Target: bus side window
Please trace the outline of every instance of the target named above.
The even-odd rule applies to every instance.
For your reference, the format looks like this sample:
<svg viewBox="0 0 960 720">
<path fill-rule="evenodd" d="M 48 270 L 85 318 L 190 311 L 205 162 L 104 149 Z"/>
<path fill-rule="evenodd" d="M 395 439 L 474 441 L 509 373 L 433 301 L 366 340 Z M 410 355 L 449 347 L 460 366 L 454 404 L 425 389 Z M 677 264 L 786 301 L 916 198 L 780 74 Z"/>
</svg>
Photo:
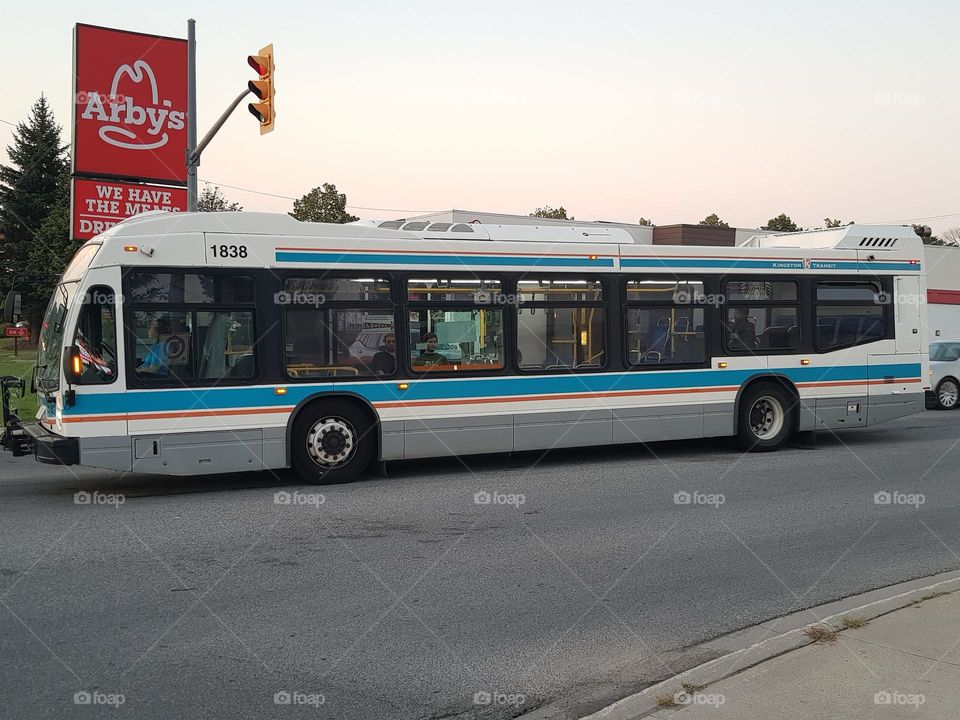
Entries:
<svg viewBox="0 0 960 720">
<path fill-rule="evenodd" d="M 83 299 L 83 305 L 78 320 L 73 343 L 77 346 L 83 367 L 83 371 L 76 383 L 81 385 L 104 384 L 112 383 L 117 377 L 117 348 L 116 309 L 114 293 L 111 288 L 104 286 L 94 286 L 89 289 Z"/>
</svg>

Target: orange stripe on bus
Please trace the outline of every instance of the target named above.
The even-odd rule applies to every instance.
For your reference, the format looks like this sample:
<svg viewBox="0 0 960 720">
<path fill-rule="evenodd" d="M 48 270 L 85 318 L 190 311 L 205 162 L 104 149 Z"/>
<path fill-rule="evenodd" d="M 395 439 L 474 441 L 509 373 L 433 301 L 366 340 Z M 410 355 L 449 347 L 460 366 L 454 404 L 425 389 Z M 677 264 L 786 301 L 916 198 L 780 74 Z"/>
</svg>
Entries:
<svg viewBox="0 0 960 720">
<path fill-rule="evenodd" d="M 288 413 L 294 408 L 290 407 L 274 408 L 236 409 L 189 411 L 164 413 L 133 413 L 125 415 L 84 416 L 64 417 L 64 422 L 96 422 L 120 420 L 130 420 L 171 419 L 196 417 L 229 416 L 276 413 Z"/>
</svg>

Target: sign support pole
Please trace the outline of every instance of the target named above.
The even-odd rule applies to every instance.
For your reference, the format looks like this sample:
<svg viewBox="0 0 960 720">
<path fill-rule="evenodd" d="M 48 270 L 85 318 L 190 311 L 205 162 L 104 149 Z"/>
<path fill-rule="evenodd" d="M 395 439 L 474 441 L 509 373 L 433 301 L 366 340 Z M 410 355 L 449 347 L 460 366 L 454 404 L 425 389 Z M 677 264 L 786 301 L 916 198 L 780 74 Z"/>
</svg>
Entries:
<svg viewBox="0 0 960 720">
<path fill-rule="evenodd" d="M 199 163 L 199 157 L 196 153 L 197 137 L 197 103 L 196 80 L 196 46 L 195 19 L 188 19 L 188 25 L 187 62 L 188 66 L 187 89 L 187 144 L 185 160 L 187 167 L 187 210 L 191 212 L 198 211 L 198 190 L 197 167 Z"/>
</svg>

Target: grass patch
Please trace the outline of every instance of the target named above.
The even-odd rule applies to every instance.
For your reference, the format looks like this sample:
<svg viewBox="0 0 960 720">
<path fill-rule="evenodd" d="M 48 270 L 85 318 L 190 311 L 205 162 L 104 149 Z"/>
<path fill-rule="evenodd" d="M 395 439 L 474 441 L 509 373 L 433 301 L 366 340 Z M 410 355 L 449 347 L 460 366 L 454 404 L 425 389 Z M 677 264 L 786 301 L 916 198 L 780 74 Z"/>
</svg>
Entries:
<svg viewBox="0 0 960 720">
<path fill-rule="evenodd" d="M 838 640 L 838 631 L 831 627 L 823 625 L 814 625 L 804 629 L 804 632 L 812 641 L 820 643 L 830 643 Z"/>
<path fill-rule="evenodd" d="M 848 629 L 856 629 L 865 627 L 869 624 L 869 620 L 865 617 L 853 616 L 847 616 L 842 619 L 843 628 Z"/>
<path fill-rule="evenodd" d="M 30 392 L 29 388 L 32 372 L 36 362 L 36 348 L 32 346 L 24 347 L 24 342 L 20 343 L 18 355 L 14 356 L 12 339 L 3 338 L 0 342 L 0 376 L 11 375 L 25 379 L 25 396 L 21 399 L 12 399 L 12 406 L 18 410 L 21 417 L 25 419 L 32 419 L 36 411 L 37 405 L 36 395 Z"/>
<path fill-rule="evenodd" d="M 661 695 L 656 697 L 656 702 L 659 707 L 674 707 L 678 705 L 674 695 Z"/>
<path fill-rule="evenodd" d="M 706 687 L 705 685 L 700 685 L 692 683 L 684 683 L 680 686 L 684 689 L 684 691 L 692 695 L 698 692 Z"/>
<path fill-rule="evenodd" d="M 910 604 L 913 606 L 919 606 L 922 602 L 944 596 L 950 594 L 947 592 L 939 591 L 935 591 L 912 601 Z"/>
</svg>

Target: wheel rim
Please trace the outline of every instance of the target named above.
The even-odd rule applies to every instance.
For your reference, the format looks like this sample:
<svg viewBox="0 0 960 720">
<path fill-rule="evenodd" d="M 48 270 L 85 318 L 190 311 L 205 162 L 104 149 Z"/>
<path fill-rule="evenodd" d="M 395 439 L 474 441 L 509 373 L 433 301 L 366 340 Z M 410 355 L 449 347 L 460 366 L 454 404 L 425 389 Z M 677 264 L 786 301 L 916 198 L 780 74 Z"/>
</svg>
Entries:
<svg viewBox="0 0 960 720">
<path fill-rule="evenodd" d="M 357 439 L 356 432 L 351 424 L 342 418 L 336 417 L 330 417 L 319 420 L 310 428 L 306 438 L 306 448 L 309 456 L 317 464 L 327 468 L 343 465 L 350 459 L 357 445 Z"/>
<path fill-rule="evenodd" d="M 938 392 L 938 398 L 942 406 L 947 407 L 954 407 L 957 403 L 960 391 L 956 383 L 948 380 L 941 383 Z"/>
<path fill-rule="evenodd" d="M 777 436 L 783 428 L 784 420 L 784 411 L 782 405 L 778 399 L 772 396 L 762 396 L 755 401 L 751 407 L 749 417 L 750 426 L 753 433 L 758 440 L 768 440 Z"/>
</svg>

